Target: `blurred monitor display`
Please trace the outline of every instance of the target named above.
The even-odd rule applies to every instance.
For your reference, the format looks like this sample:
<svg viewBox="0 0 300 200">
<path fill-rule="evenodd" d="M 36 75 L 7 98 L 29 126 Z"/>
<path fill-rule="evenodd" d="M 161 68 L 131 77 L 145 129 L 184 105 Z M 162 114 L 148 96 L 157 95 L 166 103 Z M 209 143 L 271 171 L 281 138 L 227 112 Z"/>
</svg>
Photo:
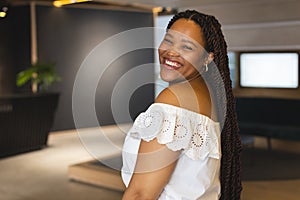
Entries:
<svg viewBox="0 0 300 200">
<path fill-rule="evenodd" d="M 299 84 L 299 54 L 296 52 L 291 52 L 289 53 L 286 52 L 282 53 L 240 53 L 240 87 L 265 88 L 298 88 Z"/>
</svg>

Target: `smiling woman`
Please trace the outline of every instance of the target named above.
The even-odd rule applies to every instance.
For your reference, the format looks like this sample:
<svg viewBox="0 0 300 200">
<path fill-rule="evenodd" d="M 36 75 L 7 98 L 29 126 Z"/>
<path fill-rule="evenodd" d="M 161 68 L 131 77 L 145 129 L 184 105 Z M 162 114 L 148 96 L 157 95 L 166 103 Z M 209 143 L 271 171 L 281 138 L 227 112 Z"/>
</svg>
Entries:
<svg viewBox="0 0 300 200">
<path fill-rule="evenodd" d="M 205 44 L 201 32 L 201 28 L 194 22 L 190 20 L 184 19 L 180 19 L 174 23 L 172 27 L 168 32 L 162 42 L 159 48 L 159 52 L 161 67 L 161 72 L 160 72 L 162 79 L 168 82 L 174 83 L 175 82 L 181 81 L 184 79 L 189 80 L 199 76 L 199 71 L 201 66 L 204 66 L 209 63 L 213 60 L 213 53 L 210 53 L 208 58 L 204 48 Z"/>
<path fill-rule="evenodd" d="M 160 93 L 151 106 L 137 117 L 125 140 L 123 148 L 123 157 L 122 178 L 127 188 L 122 200 L 147 199 L 157 199 L 161 200 L 174 199 L 218 199 L 235 200 L 240 199 L 241 186 L 240 175 L 240 159 L 241 143 L 239 137 L 228 66 L 227 47 L 219 24 L 215 17 L 189 10 L 177 14 L 172 18 L 168 25 L 166 34 L 159 48 L 160 74 L 162 79 L 170 85 Z"/>
</svg>

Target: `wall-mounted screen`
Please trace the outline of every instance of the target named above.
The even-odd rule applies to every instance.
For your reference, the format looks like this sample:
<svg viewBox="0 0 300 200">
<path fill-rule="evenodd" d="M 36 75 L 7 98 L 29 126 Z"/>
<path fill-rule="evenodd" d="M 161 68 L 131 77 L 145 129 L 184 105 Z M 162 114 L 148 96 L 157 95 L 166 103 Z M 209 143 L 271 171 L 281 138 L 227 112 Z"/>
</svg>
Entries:
<svg viewBox="0 0 300 200">
<path fill-rule="evenodd" d="M 240 86 L 243 87 L 266 88 L 298 88 L 299 84 L 299 54 L 296 52 L 282 52 L 258 53 L 254 53 L 240 53 Z"/>
</svg>

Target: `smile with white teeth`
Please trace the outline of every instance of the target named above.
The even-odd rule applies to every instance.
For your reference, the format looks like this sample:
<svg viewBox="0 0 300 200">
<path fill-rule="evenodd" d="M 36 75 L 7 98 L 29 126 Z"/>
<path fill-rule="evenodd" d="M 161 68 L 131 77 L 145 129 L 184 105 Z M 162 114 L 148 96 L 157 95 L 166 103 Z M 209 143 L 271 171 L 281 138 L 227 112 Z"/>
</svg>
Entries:
<svg viewBox="0 0 300 200">
<path fill-rule="evenodd" d="M 179 68 L 181 65 L 179 63 L 172 61 L 166 59 L 165 62 L 165 64 L 173 68 Z"/>
</svg>

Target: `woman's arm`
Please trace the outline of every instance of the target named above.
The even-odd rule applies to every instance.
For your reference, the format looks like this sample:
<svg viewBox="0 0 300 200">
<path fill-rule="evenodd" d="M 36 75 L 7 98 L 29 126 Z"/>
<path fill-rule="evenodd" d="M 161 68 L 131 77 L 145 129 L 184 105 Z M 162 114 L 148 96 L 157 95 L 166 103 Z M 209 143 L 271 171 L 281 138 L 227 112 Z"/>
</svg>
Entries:
<svg viewBox="0 0 300 200">
<path fill-rule="evenodd" d="M 166 184 L 167 184 L 175 168 L 177 159 L 180 153 L 169 150 L 166 145 L 158 143 L 157 139 L 147 142 L 142 140 L 140 144 L 139 151 L 135 168 L 135 172 L 132 177 L 127 189 L 126 190 L 123 197 L 123 200 L 154 200 L 158 199 L 158 198 Z M 167 89 L 162 92 L 158 97 L 155 102 L 158 103 L 165 103 L 175 105 L 179 105 L 176 96 L 171 92 Z"/>
<path fill-rule="evenodd" d="M 140 145 L 135 172 L 133 175 L 128 187 L 124 193 L 123 200 L 153 200 L 157 199 L 165 186 L 168 182 L 173 172 L 176 165 L 176 161 L 179 154 L 179 152 L 174 152 L 170 150 L 164 145 L 158 143 L 156 139 L 149 142 L 142 141 Z"/>
</svg>

